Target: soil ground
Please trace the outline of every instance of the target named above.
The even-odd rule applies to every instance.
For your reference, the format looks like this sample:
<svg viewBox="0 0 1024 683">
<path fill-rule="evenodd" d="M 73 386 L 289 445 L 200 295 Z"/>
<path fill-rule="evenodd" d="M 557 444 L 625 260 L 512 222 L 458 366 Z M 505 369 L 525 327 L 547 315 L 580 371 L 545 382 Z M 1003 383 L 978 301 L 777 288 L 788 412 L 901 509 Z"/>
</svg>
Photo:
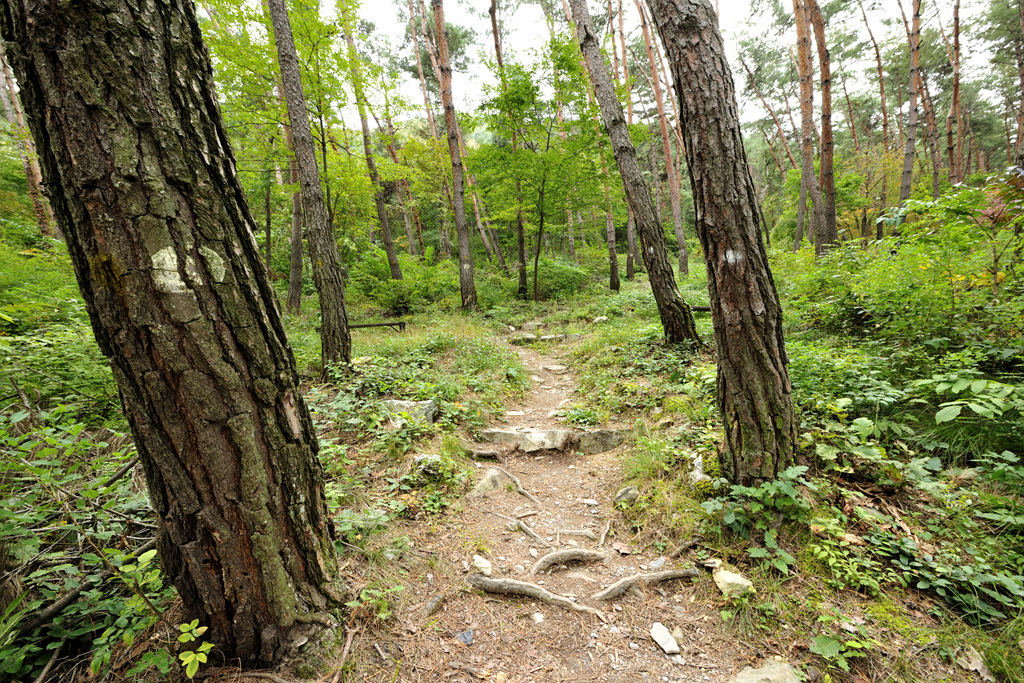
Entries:
<svg viewBox="0 0 1024 683">
<path fill-rule="evenodd" d="M 406 587 L 389 628 L 355 634 L 351 653 L 359 681 L 503 681 L 522 683 L 613 681 L 689 681 L 700 683 L 727 681 L 740 669 L 768 654 L 721 633 L 721 597 L 707 573 L 696 579 L 675 580 L 633 591 L 608 604 L 589 597 L 617 579 L 645 570 L 658 556 L 628 548 L 628 540 L 603 534 L 609 526 L 622 448 L 596 455 L 550 451 L 533 454 L 505 451 L 503 465 L 541 505 L 508 488 L 482 498 L 466 499 L 460 510 L 425 527 L 414 522 L 397 533 L 409 535 L 413 548 L 394 566 L 395 582 Z M 574 396 L 576 385 L 571 374 L 545 369 L 561 362 L 557 354 L 567 347 L 519 348 L 519 352 L 535 382 L 522 404 L 509 406 L 505 424 L 511 427 L 564 427 L 552 413 Z M 494 577 L 529 581 L 602 610 L 608 622 L 528 598 L 480 593 L 466 584 L 475 553 L 492 562 Z M 597 564 L 573 565 L 537 576 L 528 575 L 531 566 L 549 551 L 576 547 L 607 550 L 608 560 Z M 652 623 L 661 622 L 671 631 L 681 628 L 680 655 L 670 658 L 649 637 Z M 507 531 L 508 518 L 523 520 L 552 546 L 546 548 L 522 532 Z M 667 561 L 664 569 L 693 566 L 685 556 Z M 442 597 L 441 607 L 429 617 L 427 607 Z M 590 532 L 586 534 L 565 534 L 565 530 Z M 489 464 L 480 462 L 481 474 Z"/>
</svg>

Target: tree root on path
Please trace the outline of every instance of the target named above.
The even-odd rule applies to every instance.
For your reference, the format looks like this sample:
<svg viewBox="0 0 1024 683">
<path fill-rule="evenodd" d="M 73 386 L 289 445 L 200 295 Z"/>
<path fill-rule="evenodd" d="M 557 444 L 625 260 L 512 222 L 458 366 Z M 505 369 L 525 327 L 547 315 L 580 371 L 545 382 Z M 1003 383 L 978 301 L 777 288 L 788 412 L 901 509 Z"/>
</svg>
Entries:
<svg viewBox="0 0 1024 683">
<path fill-rule="evenodd" d="M 646 585 L 681 578 L 697 578 L 700 574 L 696 568 L 667 570 L 648 574 L 637 574 L 626 577 L 614 583 L 607 588 L 593 595 L 593 599 L 605 601 L 618 597 L 638 584 Z"/>
<path fill-rule="evenodd" d="M 570 562 L 596 562 L 608 559 L 609 555 L 605 552 L 585 549 L 568 549 L 570 550 L 556 551 L 552 552 L 539 559 L 528 572 L 533 576 L 545 570 L 554 565 Z"/>
<path fill-rule="evenodd" d="M 694 546 L 703 542 L 704 538 L 700 535 L 695 535 L 694 537 L 684 542 L 668 554 L 668 557 L 677 557 Z"/>
<path fill-rule="evenodd" d="M 472 574 L 467 577 L 467 582 L 475 588 L 491 593 L 529 597 L 547 604 L 564 608 L 573 611 L 595 615 L 603 622 L 608 622 L 605 616 L 599 609 L 576 603 L 564 596 L 552 593 L 541 587 L 531 583 L 508 579 L 499 579 L 489 578 L 479 574 Z"/>
<path fill-rule="evenodd" d="M 493 468 L 501 471 L 509 477 L 516 488 L 516 492 L 527 498 L 539 506 L 543 508 L 543 503 L 524 488 L 518 478 L 510 472 L 501 467 L 496 466 Z"/>
<path fill-rule="evenodd" d="M 551 544 L 536 532 L 527 524 L 521 520 L 515 519 L 502 514 L 487 510 L 478 510 L 482 512 L 485 512 L 506 520 L 518 526 L 519 529 L 532 538 L 539 544 L 545 547 L 552 547 Z"/>
</svg>

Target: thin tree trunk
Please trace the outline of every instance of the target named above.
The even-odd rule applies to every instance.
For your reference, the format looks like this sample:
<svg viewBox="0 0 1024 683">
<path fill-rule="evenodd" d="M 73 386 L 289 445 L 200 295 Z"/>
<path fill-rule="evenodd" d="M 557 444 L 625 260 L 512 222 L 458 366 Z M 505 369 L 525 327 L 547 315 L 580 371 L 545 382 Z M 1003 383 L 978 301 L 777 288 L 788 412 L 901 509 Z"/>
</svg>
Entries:
<svg viewBox="0 0 1024 683">
<path fill-rule="evenodd" d="M 889 128 L 889 119 L 887 107 L 885 85 L 885 78 L 882 58 L 878 44 L 872 32 L 861 0 L 858 0 L 858 5 L 861 10 L 864 23 L 870 40 L 873 46 L 876 62 L 882 119 L 883 139 L 883 148 L 888 154 L 890 141 Z"/>
<path fill-rule="evenodd" d="M 631 206 L 629 205 L 627 217 L 627 257 L 626 276 L 627 280 L 633 280 L 635 277 L 635 270 L 634 255 L 637 249 L 636 240 L 635 220 L 634 213 Z"/>
<path fill-rule="evenodd" d="M 424 107 L 432 137 L 438 138 L 439 134 L 429 97 L 421 59 L 420 57 L 419 34 L 416 28 L 415 13 L 413 0 L 408 1 L 410 21 L 409 31 L 412 36 L 416 63 L 421 90 L 424 102 Z"/>
<path fill-rule="evenodd" d="M 527 299 L 528 285 L 528 279 L 526 265 L 525 231 L 522 202 L 521 179 L 517 176 L 515 180 L 516 214 L 516 227 L 518 266 L 518 286 L 517 291 L 518 297 L 522 300 Z M 491 0 L 489 11 L 496 57 L 502 89 L 502 93 L 507 92 L 507 86 L 499 31 L 497 21 L 497 0 Z M 514 154 L 518 149 L 517 122 L 509 114 L 512 147 Z"/>
<path fill-rule="evenodd" d="M 680 277 L 688 276 L 688 254 L 682 220 L 681 196 L 677 173 L 672 159 L 669 128 L 660 83 L 659 72 L 646 16 L 641 0 L 634 0 L 640 15 L 641 26 L 646 48 L 652 79 L 652 88 L 658 115 L 666 170 L 668 175 L 671 211 L 678 249 L 678 266 Z"/>
<path fill-rule="evenodd" d="M 0 28 L 22 88 L 28 121 L 39 147 L 40 160 L 99 347 L 109 359 L 147 479 L 150 503 L 158 521 L 157 542 L 162 574 L 177 587 L 186 620 L 199 619 L 219 659 L 249 667 L 271 665 L 288 654 L 296 640 L 342 599 L 332 585 L 338 574 L 313 423 L 304 404 L 292 354 L 253 236 L 258 228 L 237 177 L 193 3 L 177 1 L 102 3 L 84 1 L 62 5 L 32 1 L 8 4 L 0 15 Z M 96 93 L 103 92 L 103 107 L 96 107 Z"/>
<path fill-rule="evenodd" d="M 912 0 L 913 6 L 913 15 L 912 26 L 908 31 L 908 39 L 910 46 L 911 63 L 909 108 L 903 166 L 900 189 L 899 201 L 901 205 L 909 198 L 911 190 L 913 166 L 915 155 L 918 97 L 918 86 L 920 30 L 920 12 L 921 0 Z M 903 9 L 901 0 L 897 0 L 902 13 Z M 904 22 L 906 23 L 905 13 Z"/>
<path fill-rule="evenodd" d="M 609 255 L 610 273 L 609 288 L 615 292 L 620 292 L 620 284 L 618 258 L 616 243 L 616 234 L 611 202 L 609 193 L 606 189 L 606 201 L 608 202 L 606 213 L 606 238 Z"/>
<path fill-rule="evenodd" d="M 3 103 L 7 119 L 18 141 L 21 153 L 29 194 L 37 224 L 43 236 L 55 236 L 60 238 L 60 234 L 54 232 L 55 224 L 52 211 L 42 192 L 42 176 L 35 150 L 35 146 L 25 122 L 20 100 L 2 44 L 0 44 L 0 66 L 2 66 L 5 83 Z"/>
<path fill-rule="evenodd" d="M 265 263 L 267 279 L 272 282 L 272 267 L 271 263 L 272 251 L 271 209 L 271 201 L 273 180 L 268 170 L 266 181 L 267 183 L 265 194 L 264 208 L 265 214 Z"/>
<path fill-rule="evenodd" d="M 700 343 L 690 308 L 678 293 L 663 232 L 655 214 L 649 191 L 643 179 L 635 149 L 632 145 L 621 105 L 618 100 L 600 49 L 585 0 L 571 0 L 572 10 L 576 23 L 576 32 L 614 154 L 623 182 L 625 193 L 637 225 L 649 278 L 668 343 L 675 344 L 687 341 Z"/>
<path fill-rule="evenodd" d="M 322 363 L 325 375 L 333 365 L 343 369 L 349 366 L 351 354 L 351 342 L 344 299 L 343 272 L 333 231 L 329 223 L 317 166 L 297 56 L 286 7 L 285 0 L 268 0 L 292 134 L 298 168 L 306 227 L 314 280 L 320 298 Z"/>
<path fill-rule="evenodd" d="M 780 121 L 778 117 L 761 92 L 755 80 L 754 75 L 745 61 L 741 59 L 741 63 L 748 75 L 751 87 L 769 114 L 772 118 L 778 132 L 778 137 L 782 140 L 784 147 L 793 169 L 797 170 L 798 168 Z"/>
<path fill-rule="evenodd" d="M 465 213 L 464 175 L 458 136 L 458 127 L 452 93 L 452 73 L 444 17 L 443 0 L 432 0 L 438 55 L 438 69 L 440 73 L 441 96 L 453 173 L 453 204 L 458 246 L 458 253 L 462 307 L 465 310 L 475 310 L 477 306 L 477 296 L 474 280 L 474 272 L 470 247 L 470 236 Z"/>
<path fill-rule="evenodd" d="M 813 87 L 812 76 L 813 64 L 810 52 L 810 12 L 805 0 L 793 0 L 794 14 L 798 41 L 797 60 L 800 84 L 801 124 L 802 143 L 801 194 L 805 192 L 811 197 L 811 218 L 807 236 L 817 244 L 819 234 L 824 228 L 824 201 L 818 179 L 814 171 L 814 141 L 815 129 L 813 121 Z M 798 220 L 798 232 L 802 225 Z"/>
<path fill-rule="evenodd" d="M 352 26 L 356 17 L 347 17 L 346 25 L 344 29 L 346 43 L 348 50 L 348 58 L 354 93 L 361 126 L 365 160 L 374 194 L 374 201 L 378 217 L 378 223 L 387 258 L 392 279 L 399 280 L 403 278 L 394 243 L 384 197 L 384 191 L 372 150 L 370 131 L 366 110 L 367 104 L 363 89 L 361 71 L 359 65 L 360 60 L 355 45 Z"/>
<path fill-rule="evenodd" d="M 686 152 L 695 206 L 696 226 L 705 256 L 718 362 L 717 400 L 725 431 L 722 472 L 733 483 L 749 485 L 772 479 L 793 463 L 798 443 L 798 424 L 794 412 L 783 337 L 781 305 L 771 276 L 762 235 L 761 214 L 746 161 L 733 82 L 716 19 L 708 0 L 649 0 L 653 17 L 664 43 L 679 97 Z"/>
<path fill-rule="evenodd" d="M 963 181 L 958 150 L 962 149 L 963 127 L 960 104 L 960 0 L 955 0 L 953 10 L 953 24 L 952 28 L 953 38 L 949 56 L 953 74 L 952 94 L 950 108 L 945 121 L 947 162 L 949 167 L 949 178 L 952 185 Z M 953 126 L 956 121 L 956 134 L 954 137 Z"/>
<path fill-rule="evenodd" d="M 846 84 L 845 74 L 843 74 L 842 83 L 844 96 L 848 109 L 848 119 L 855 153 L 860 154 L 861 148 L 856 129 L 856 121 L 854 112 Z"/>
<path fill-rule="evenodd" d="M 925 116 L 928 149 L 932 165 L 932 192 L 933 198 L 939 198 L 942 172 L 942 165 L 939 147 L 938 125 L 929 90 L 923 70 L 919 70 L 918 77 L 920 82 L 922 97 L 922 104 Z"/>
<path fill-rule="evenodd" d="M 814 32 L 820 71 L 820 83 L 822 99 L 821 111 L 820 162 L 821 183 L 823 198 L 823 220 L 819 230 L 815 234 L 815 246 L 817 255 L 823 254 L 838 243 L 834 167 L 834 145 L 832 123 L 831 67 L 829 51 L 827 47 L 824 20 L 817 0 L 804 0 Z"/>
</svg>

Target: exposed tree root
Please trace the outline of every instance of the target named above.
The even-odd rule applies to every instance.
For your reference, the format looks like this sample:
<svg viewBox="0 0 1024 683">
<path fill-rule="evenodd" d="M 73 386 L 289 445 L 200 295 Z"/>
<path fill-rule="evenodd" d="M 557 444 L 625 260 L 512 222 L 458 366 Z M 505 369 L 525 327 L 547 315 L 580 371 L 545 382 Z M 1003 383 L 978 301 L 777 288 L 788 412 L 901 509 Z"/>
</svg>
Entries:
<svg viewBox="0 0 1024 683">
<path fill-rule="evenodd" d="M 606 552 L 583 549 L 568 549 L 570 550 L 555 551 L 548 554 L 538 560 L 530 570 L 530 575 L 535 575 L 546 570 L 555 565 L 571 562 L 596 562 L 605 560 L 609 557 Z"/>
<path fill-rule="evenodd" d="M 539 544 L 545 547 L 551 547 L 551 544 L 536 532 L 527 524 L 521 520 L 512 518 L 502 514 L 487 510 L 480 510 L 506 520 L 516 525 L 519 529 L 532 538 Z"/>
<path fill-rule="evenodd" d="M 489 578 L 479 574 L 470 574 L 467 578 L 467 582 L 474 587 L 489 593 L 493 593 L 529 597 L 547 604 L 564 608 L 573 611 L 595 615 L 603 622 L 608 621 L 601 611 L 591 607 L 573 602 L 567 597 L 552 593 L 541 587 L 531 583 L 508 579 L 499 579 Z"/>
<path fill-rule="evenodd" d="M 637 585 L 642 584 L 646 585 L 681 578 L 695 578 L 699 576 L 699 571 L 695 568 L 668 570 L 647 574 L 637 574 L 626 577 L 614 583 L 607 588 L 593 595 L 593 599 L 605 601 L 616 598 Z"/>
<path fill-rule="evenodd" d="M 702 535 L 697 535 L 692 538 L 682 543 L 667 556 L 672 557 L 677 557 L 692 547 L 701 543 L 704 539 Z"/>
</svg>

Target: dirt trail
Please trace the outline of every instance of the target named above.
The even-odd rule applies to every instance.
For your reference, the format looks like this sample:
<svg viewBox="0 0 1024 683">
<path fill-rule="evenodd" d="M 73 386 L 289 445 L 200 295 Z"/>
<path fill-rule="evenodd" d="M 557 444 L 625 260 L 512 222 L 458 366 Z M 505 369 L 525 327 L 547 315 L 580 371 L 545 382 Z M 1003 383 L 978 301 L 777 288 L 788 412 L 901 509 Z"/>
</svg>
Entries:
<svg viewBox="0 0 1024 683">
<path fill-rule="evenodd" d="M 358 634 L 352 649 L 360 681 L 479 681 L 522 683 L 613 681 L 685 681 L 697 683 L 725 682 L 745 664 L 751 653 L 720 633 L 718 612 L 708 607 L 720 597 L 706 574 L 696 580 L 676 580 L 640 589 L 610 602 L 595 601 L 591 596 L 620 578 L 648 570 L 657 556 L 633 547 L 631 554 L 621 554 L 611 546 L 627 549 L 630 539 L 614 531 L 601 548 L 598 543 L 613 516 L 612 501 L 618 479 L 620 449 L 597 455 L 548 451 L 534 454 L 508 453 L 504 465 L 542 505 L 506 487 L 483 498 L 466 499 L 462 510 L 429 525 L 413 522 L 399 532 L 411 537 L 413 548 L 395 564 L 394 581 L 406 587 L 389 627 Z M 510 406 L 507 427 L 565 427 L 550 413 L 574 396 L 575 382 L 570 373 L 545 367 L 561 365 L 557 347 L 518 350 L 531 375 L 540 378 L 521 405 Z M 482 594 L 465 583 L 476 553 L 493 565 L 493 577 L 527 581 L 602 611 L 607 621 L 522 597 Z M 530 568 L 538 559 L 554 549 L 606 549 L 607 562 L 558 568 L 551 574 L 529 575 Z M 655 620 L 681 632 L 679 656 L 668 657 L 652 641 L 649 630 Z M 552 547 L 545 547 L 521 531 L 510 531 L 508 518 L 523 520 Z M 685 557 L 665 562 L 664 569 L 693 566 Z M 442 595 L 441 607 L 430 617 L 426 611 Z M 489 465 L 481 462 L 477 479 Z"/>
</svg>

